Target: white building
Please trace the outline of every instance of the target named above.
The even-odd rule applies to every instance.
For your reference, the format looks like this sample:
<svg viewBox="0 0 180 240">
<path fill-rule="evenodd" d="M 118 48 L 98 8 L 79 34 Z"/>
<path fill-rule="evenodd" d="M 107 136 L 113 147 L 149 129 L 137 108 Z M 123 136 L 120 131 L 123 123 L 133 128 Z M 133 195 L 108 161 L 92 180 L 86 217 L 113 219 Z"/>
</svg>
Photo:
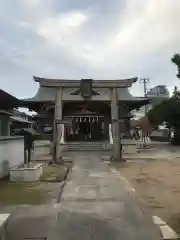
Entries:
<svg viewBox="0 0 180 240">
<path fill-rule="evenodd" d="M 150 104 L 147 107 L 148 112 L 152 107 L 164 100 L 169 98 L 170 96 L 170 94 L 166 86 L 164 85 L 159 85 L 157 86 L 156 86 L 147 91 L 147 98 L 151 98 L 152 99 Z M 138 110 L 133 110 L 132 113 L 134 115 L 134 119 L 137 120 L 145 115 L 145 105 Z"/>
<path fill-rule="evenodd" d="M 162 99 L 167 98 L 169 98 L 170 94 L 166 86 L 164 85 L 160 85 L 156 86 L 152 88 L 148 91 L 147 92 L 147 97 L 158 98 L 164 98 Z"/>
</svg>

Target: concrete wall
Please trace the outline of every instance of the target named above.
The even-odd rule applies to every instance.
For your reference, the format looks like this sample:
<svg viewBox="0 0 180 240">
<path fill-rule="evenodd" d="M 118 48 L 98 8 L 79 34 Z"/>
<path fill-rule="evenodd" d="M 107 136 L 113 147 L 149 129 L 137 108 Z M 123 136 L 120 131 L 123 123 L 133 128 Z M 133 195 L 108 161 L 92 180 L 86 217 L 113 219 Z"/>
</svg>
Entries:
<svg viewBox="0 0 180 240">
<path fill-rule="evenodd" d="M 152 132 L 150 138 L 151 140 L 165 142 L 163 141 L 167 142 L 168 140 L 168 143 L 171 139 L 170 134 L 170 130 L 168 129 L 159 129 L 157 130 Z"/>
<path fill-rule="evenodd" d="M 23 163 L 24 161 L 24 141 L 23 137 L 14 137 L 8 136 L 10 137 L 0 137 L 0 178 L 4 177 L 4 176 L 8 175 L 10 167 L 11 168 L 17 166 Z"/>
</svg>

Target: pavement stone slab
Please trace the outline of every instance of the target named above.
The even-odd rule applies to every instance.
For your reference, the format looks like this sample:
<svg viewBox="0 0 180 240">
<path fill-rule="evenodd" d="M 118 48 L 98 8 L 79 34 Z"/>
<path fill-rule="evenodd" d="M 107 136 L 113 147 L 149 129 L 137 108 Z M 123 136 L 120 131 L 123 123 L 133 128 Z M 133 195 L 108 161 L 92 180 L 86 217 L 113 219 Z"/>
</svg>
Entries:
<svg viewBox="0 0 180 240">
<path fill-rule="evenodd" d="M 133 197 L 129 193 L 125 187 L 121 179 L 117 177 L 114 173 L 110 172 L 108 167 L 108 163 L 102 163 L 100 156 L 86 152 L 84 156 L 83 153 L 74 155 L 74 166 L 69 177 L 68 176 L 69 181 L 65 186 L 62 196 L 59 209 L 57 208 L 48 236 L 48 240 L 57 240 L 61 239 L 66 240 L 76 239 L 83 240 L 109 240 L 117 240 L 121 239 L 128 240 L 153 240 L 160 239 L 160 233 L 158 228 L 153 223 L 151 218 L 147 215 L 142 210 L 138 205 Z"/>
</svg>

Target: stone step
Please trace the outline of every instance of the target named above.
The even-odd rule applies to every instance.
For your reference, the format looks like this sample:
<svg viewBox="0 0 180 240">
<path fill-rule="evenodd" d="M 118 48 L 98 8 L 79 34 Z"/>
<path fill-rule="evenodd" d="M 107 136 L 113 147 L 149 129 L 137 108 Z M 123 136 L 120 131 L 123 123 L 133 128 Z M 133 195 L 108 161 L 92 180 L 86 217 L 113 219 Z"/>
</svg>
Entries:
<svg viewBox="0 0 180 240">
<path fill-rule="evenodd" d="M 69 146 L 68 145 L 68 150 L 76 150 L 81 151 L 88 150 L 92 150 L 96 151 L 94 150 L 100 151 L 98 150 L 103 150 L 103 148 L 99 146 L 93 146 L 95 147 L 89 146 L 82 146 L 84 147 L 76 146 L 77 147 L 73 146 L 75 147 Z"/>
<path fill-rule="evenodd" d="M 67 144 L 71 145 L 75 145 L 79 144 L 83 145 L 81 144 L 85 145 L 90 144 L 95 145 L 100 144 L 109 143 L 109 141 L 81 141 L 83 142 L 79 141 L 75 141 L 73 142 L 67 142 Z"/>
<path fill-rule="evenodd" d="M 75 146 L 71 145 L 68 145 L 69 148 L 94 148 L 92 147 L 96 148 L 100 148 L 103 146 L 99 145 L 73 145 Z"/>
<path fill-rule="evenodd" d="M 109 149 L 107 150 L 111 149 L 111 146 L 110 146 L 108 141 L 105 141 L 101 142 L 72 142 L 66 143 L 66 148 L 64 148 L 68 151 L 99 151 L 107 149 Z"/>
<path fill-rule="evenodd" d="M 97 151 L 112 150 L 112 145 L 108 142 L 110 141 L 97 141 L 95 142 L 85 141 L 83 142 L 69 142 L 65 143 L 64 147 L 65 145 L 64 151 Z M 122 141 L 124 151 L 129 153 L 130 152 L 136 153 L 136 146 L 137 142 L 133 140 L 125 139 L 123 140 Z M 133 148 L 133 152 L 132 150 Z"/>
<path fill-rule="evenodd" d="M 102 149 L 86 149 L 82 148 L 84 149 L 80 148 L 82 149 L 68 149 L 68 151 L 89 151 L 87 152 L 91 151 L 89 152 L 94 151 L 102 151 Z"/>
</svg>

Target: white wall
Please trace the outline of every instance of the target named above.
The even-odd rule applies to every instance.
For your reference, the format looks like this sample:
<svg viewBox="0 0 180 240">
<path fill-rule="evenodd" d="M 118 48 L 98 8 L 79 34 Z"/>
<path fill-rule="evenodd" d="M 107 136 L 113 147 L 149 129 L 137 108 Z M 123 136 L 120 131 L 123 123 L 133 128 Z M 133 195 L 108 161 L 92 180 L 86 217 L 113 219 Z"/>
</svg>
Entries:
<svg viewBox="0 0 180 240">
<path fill-rule="evenodd" d="M 17 166 L 23 163 L 24 161 L 24 141 L 23 137 L 0 137 L 0 178 L 8 174 L 10 168 Z"/>
</svg>

